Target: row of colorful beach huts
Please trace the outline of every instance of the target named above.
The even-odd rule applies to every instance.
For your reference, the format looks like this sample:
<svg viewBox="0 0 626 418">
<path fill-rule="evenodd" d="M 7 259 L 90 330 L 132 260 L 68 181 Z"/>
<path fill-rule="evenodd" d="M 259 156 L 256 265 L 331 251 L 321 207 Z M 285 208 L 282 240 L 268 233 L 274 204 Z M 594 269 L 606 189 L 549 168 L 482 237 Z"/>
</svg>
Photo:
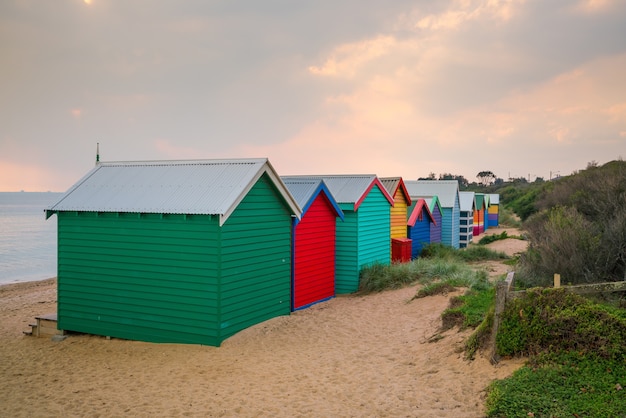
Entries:
<svg viewBox="0 0 626 418">
<path fill-rule="evenodd" d="M 47 218 L 56 214 L 58 234 L 58 329 L 141 341 L 191 343 L 218 346 L 227 338 L 252 325 L 358 289 L 361 268 L 376 263 L 404 262 L 418 257 L 423 246 L 436 241 L 457 248 L 467 246 L 473 237 L 498 224 L 498 196 L 459 191 L 457 181 L 414 181 L 365 175 L 279 176 L 267 159 L 124 162 L 99 163 L 54 204 L 45 210 Z"/>
</svg>

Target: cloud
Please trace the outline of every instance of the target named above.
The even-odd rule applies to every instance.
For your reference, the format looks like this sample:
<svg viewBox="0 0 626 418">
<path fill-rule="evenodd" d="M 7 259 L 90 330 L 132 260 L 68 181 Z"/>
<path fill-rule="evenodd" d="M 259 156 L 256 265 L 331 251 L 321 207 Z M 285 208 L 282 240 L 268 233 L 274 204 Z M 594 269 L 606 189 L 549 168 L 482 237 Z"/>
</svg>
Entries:
<svg viewBox="0 0 626 418">
<path fill-rule="evenodd" d="M 415 29 L 427 29 L 432 31 L 451 30 L 457 29 L 468 22 L 487 19 L 494 21 L 500 21 L 504 22 L 513 18 L 517 11 L 517 6 L 524 3 L 526 0 L 488 0 L 484 1 L 456 0 L 449 9 L 436 14 L 432 14 L 419 18 L 415 24 Z"/>
<path fill-rule="evenodd" d="M 585 14 L 592 14 L 605 13 L 611 10 L 616 5 L 618 0 L 580 0 L 574 7 L 574 11 Z"/>
<path fill-rule="evenodd" d="M 368 63 L 389 53 L 397 42 L 393 36 L 379 36 L 377 38 L 349 44 L 342 45 L 336 48 L 331 55 L 322 66 L 310 66 L 309 70 L 312 74 L 322 76 L 330 76 L 352 78 L 361 67 Z"/>
</svg>

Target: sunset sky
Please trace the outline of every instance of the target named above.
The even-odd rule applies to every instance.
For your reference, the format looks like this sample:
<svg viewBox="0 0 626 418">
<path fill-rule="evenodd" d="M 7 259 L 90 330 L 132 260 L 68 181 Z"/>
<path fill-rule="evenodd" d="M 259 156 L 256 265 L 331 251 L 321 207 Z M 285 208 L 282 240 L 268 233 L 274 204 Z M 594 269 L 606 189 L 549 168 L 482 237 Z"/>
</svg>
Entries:
<svg viewBox="0 0 626 418">
<path fill-rule="evenodd" d="M 459 174 L 474 182 L 479 171 L 490 170 L 500 178 L 568 175 L 594 161 L 600 164 L 626 156 L 626 1 L 622 0 L 347 0 L 343 1 L 245 0 L 8 0 L 0 2 L 0 191 L 65 191 L 94 166 L 97 142 L 103 161 L 268 157 L 279 174 L 375 174 L 416 179 L 432 172 Z"/>
</svg>

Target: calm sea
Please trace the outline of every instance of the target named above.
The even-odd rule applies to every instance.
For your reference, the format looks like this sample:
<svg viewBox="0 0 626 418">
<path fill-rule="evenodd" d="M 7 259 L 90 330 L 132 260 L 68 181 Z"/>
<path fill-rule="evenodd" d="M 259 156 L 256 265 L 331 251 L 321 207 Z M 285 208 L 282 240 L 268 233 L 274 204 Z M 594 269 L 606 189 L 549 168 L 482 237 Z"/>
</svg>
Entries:
<svg viewBox="0 0 626 418">
<path fill-rule="evenodd" d="M 44 209 L 55 202 L 61 197 L 63 193 L 0 192 L 0 285 L 9 283 L 41 280 L 56 276 L 57 251 L 56 244 L 56 215 L 46 221 Z"/>
</svg>

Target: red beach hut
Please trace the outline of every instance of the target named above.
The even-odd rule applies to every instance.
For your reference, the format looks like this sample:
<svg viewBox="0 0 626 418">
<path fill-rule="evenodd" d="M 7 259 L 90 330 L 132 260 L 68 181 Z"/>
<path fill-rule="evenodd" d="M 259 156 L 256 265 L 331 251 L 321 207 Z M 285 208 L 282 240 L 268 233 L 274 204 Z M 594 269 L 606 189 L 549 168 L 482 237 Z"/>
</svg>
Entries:
<svg viewBox="0 0 626 418">
<path fill-rule="evenodd" d="M 343 213 L 322 179 L 312 179 L 282 178 L 283 182 L 298 204 L 303 210 L 301 219 L 294 218 L 294 225 L 292 239 L 292 310 L 302 309 L 335 296 L 336 221 L 338 217 L 343 220 Z"/>
</svg>

